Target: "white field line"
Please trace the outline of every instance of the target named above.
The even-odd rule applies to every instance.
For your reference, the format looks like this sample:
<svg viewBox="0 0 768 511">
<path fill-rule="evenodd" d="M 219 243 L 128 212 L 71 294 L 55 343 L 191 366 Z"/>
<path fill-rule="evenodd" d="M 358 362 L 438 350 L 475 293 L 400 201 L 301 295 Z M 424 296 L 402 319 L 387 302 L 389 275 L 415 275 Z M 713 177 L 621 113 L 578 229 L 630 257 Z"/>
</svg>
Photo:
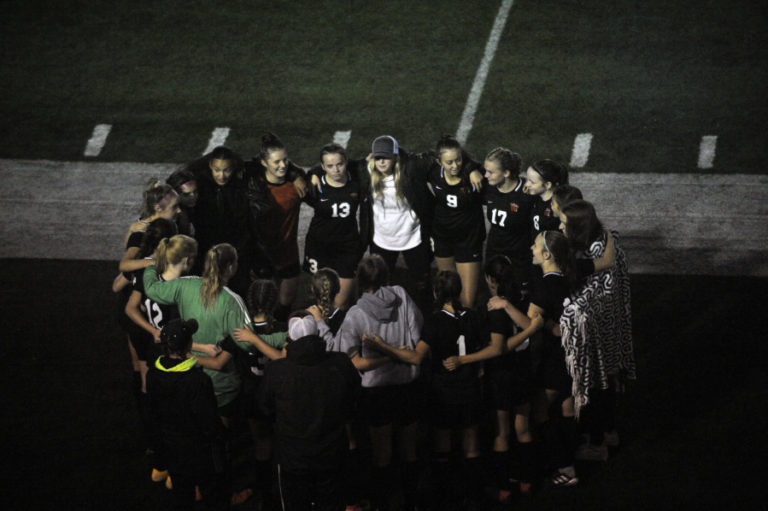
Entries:
<svg viewBox="0 0 768 511">
<path fill-rule="evenodd" d="M 99 155 L 105 144 L 112 127 L 110 124 L 99 124 L 94 127 L 91 138 L 88 140 L 83 154 L 87 157 L 95 157 Z"/>
<path fill-rule="evenodd" d="M 608 173 L 574 172 L 570 179 L 596 207 L 605 225 L 620 230 L 632 273 L 768 276 L 768 205 L 768 175 L 664 173 Z M 126 227 L 135 220 L 140 204 L 141 192 L 148 178 L 168 176 L 178 165 L 173 163 L 153 164 L 146 163 L 85 161 L 69 162 L 0 159 L 0 208 L 5 214 L 0 217 L 0 258 L 42 258 L 89 260 L 120 260 Z M 313 211 L 308 205 L 302 208 L 299 224 L 299 248 L 303 253 L 306 233 Z M 58 185 L 55 197 L 35 183 L 55 181 Z M 685 200 L 680 199 L 680 189 L 685 189 Z"/>
<path fill-rule="evenodd" d="M 713 167 L 717 140 L 717 136 L 710 135 L 706 136 L 703 136 L 700 143 L 698 162 L 698 168 L 705 169 L 709 169 Z"/>
<path fill-rule="evenodd" d="M 216 127 L 212 132 L 211 137 L 205 150 L 202 154 L 204 155 L 210 152 L 215 148 L 219 146 L 224 145 L 227 139 L 230 132 L 230 128 L 226 127 Z"/>
<path fill-rule="evenodd" d="M 351 131 L 336 131 L 333 138 L 333 142 L 340 145 L 346 149 L 348 144 L 351 137 Z"/>
<path fill-rule="evenodd" d="M 491 64 L 497 50 L 500 38 L 505 26 L 509 12 L 513 4 L 513 0 L 503 0 L 498 12 L 487 42 L 482 60 L 477 70 L 472 87 L 467 100 L 459 125 L 456 136 L 457 140 L 464 145 L 472 128 L 475 116 Z"/>
<path fill-rule="evenodd" d="M 570 166 L 573 167 L 580 168 L 585 166 L 588 160 L 591 144 L 593 137 L 592 133 L 583 133 L 577 135 L 575 138 L 570 162 Z"/>
</svg>

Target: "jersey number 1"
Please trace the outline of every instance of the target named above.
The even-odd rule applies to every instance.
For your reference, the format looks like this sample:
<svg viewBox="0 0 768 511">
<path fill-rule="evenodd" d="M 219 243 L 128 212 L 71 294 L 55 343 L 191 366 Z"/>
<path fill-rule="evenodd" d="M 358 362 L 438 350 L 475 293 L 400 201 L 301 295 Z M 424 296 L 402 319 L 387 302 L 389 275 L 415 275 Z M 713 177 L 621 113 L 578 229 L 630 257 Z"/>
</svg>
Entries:
<svg viewBox="0 0 768 511">
<path fill-rule="evenodd" d="M 458 356 L 462 356 L 466 354 L 465 335 L 460 335 L 457 340 L 458 352 Z"/>
</svg>

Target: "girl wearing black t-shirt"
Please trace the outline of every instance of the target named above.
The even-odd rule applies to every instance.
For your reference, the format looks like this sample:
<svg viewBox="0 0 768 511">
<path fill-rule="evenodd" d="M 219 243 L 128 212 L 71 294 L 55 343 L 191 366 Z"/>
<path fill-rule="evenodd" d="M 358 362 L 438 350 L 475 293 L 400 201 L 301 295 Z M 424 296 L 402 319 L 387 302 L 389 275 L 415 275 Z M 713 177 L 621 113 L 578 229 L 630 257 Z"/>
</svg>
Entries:
<svg viewBox="0 0 768 511">
<path fill-rule="evenodd" d="M 486 216 L 490 225 L 486 247 L 486 261 L 490 261 L 494 256 L 503 255 L 509 259 L 515 269 L 516 280 L 518 285 L 527 283 L 531 268 L 529 248 L 532 240 L 532 231 L 531 220 L 534 203 L 539 199 L 524 192 L 527 180 L 519 175 L 522 167 L 520 155 L 502 147 L 498 147 L 489 152 L 483 163 L 488 186 L 483 189 L 487 211 Z"/>
<path fill-rule="evenodd" d="M 461 304 L 465 307 L 473 307 L 481 274 L 482 264 L 482 248 L 486 235 L 482 208 L 483 198 L 480 192 L 482 185 L 482 175 L 479 164 L 471 159 L 459 142 L 449 136 L 443 136 L 436 144 L 435 159 L 430 168 L 428 178 L 434 198 L 434 217 L 432 225 L 432 236 L 435 258 L 438 270 L 448 270 L 457 272 L 462 280 Z"/>
<path fill-rule="evenodd" d="M 533 263 L 542 269 L 542 277 L 533 284 L 527 316 L 503 298 L 493 296 L 488 305 L 489 309 L 504 309 L 523 330 L 507 340 L 507 347 L 511 348 L 540 330 L 542 337 L 542 354 L 537 376 L 543 391 L 534 415 L 535 420 L 540 423 L 545 442 L 549 443 L 553 455 L 550 462 L 556 470 L 551 478 L 552 485 L 561 486 L 573 486 L 578 483 L 573 462 L 573 455 L 578 438 L 571 388 L 572 382 L 565 363 L 565 353 L 560 342 L 559 322 L 564 300 L 568 297 L 576 282 L 575 267 L 568 241 L 563 234 L 557 231 L 544 231 L 537 236 L 531 249 Z M 548 408 L 557 401 L 561 401 L 562 417 L 548 418 Z"/>
<path fill-rule="evenodd" d="M 477 501 L 481 485 L 479 459 L 478 425 L 481 411 L 480 366 L 476 364 L 458 366 L 456 358 L 478 352 L 487 342 L 487 331 L 483 328 L 476 312 L 461 305 L 460 300 L 462 286 L 460 276 L 454 271 L 440 271 L 435 278 L 435 302 L 440 308 L 429 317 L 424 326 L 421 337 L 414 350 L 393 348 L 376 335 L 363 339 L 366 345 L 388 355 L 397 361 L 419 365 L 427 354 L 431 355 L 431 380 L 428 391 L 430 420 L 434 429 L 434 441 L 433 446 L 437 487 L 444 488 L 449 487 L 449 465 L 452 431 L 461 430 L 462 447 L 465 460 L 462 477 L 465 493 L 464 498 Z"/>
<path fill-rule="evenodd" d="M 531 219 L 534 232 L 539 233 L 546 230 L 557 230 L 559 226 L 559 220 L 552 210 L 551 202 L 553 191 L 557 186 L 568 183 L 568 169 L 563 165 L 551 160 L 545 159 L 536 162 L 529 166 L 526 172 L 527 181 L 525 187 L 525 192 L 531 195 L 537 196 L 540 200 L 535 201 Z"/>
<path fill-rule="evenodd" d="M 354 167 L 366 163 L 365 161 L 349 162 L 344 148 L 337 144 L 328 144 L 322 148 L 320 169 L 314 168 L 309 172 L 319 179 L 320 185 L 312 189 L 307 201 L 315 210 L 307 232 L 305 249 L 304 268 L 312 274 L 325 267 L 335 270 L 339 278 L 339 289 L 335 299 L 335 306 L 346 309 L 353 290 L 355 270 L 362 254 L 357 217 L 358 207 L 362 198 L 357 172 L 350 172 L 347 164 L 352 163 Z"/>
</svg>

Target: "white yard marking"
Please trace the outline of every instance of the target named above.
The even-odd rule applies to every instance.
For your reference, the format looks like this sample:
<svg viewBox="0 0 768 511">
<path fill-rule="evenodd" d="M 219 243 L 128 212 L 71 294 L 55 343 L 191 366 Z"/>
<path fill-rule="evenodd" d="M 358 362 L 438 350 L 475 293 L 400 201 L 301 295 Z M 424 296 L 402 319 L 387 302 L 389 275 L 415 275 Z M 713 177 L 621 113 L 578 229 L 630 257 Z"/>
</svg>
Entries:
<svg viewBox="0 0 768 511">
<path fill-rule="evenodd" d="M 572 167 L 580 168 L 585 166 L 588 160 L 593 136 L 591 133 L 583 133 L 577 135 L 574 142 L 570 163 L 571 168 Z"/>
<path fill-rule="evenodd" d="M 351 131 L 336 131 L 334 135 L 333 142 L 340 145 L 346 149 L 349 141 L 351 137 Z"/>
<path fill-rule="evenodd" d="M 715 156 L 715 152 L 717 140 L 717 136 L 709 135 L 702 137 L 700 144 L 698 163 L 698 168 L 705 169 L 712 169 Z"/>
<path fill-rule="evenodd" d="M 571 180 L 595 206 L 605 226 L 618 230 L 633 273 L 658 274 L 739 275 L 768 276 L 768 206 L 768 175 L 742 174 L 638 173 L 611 173 L 573 172 Z M 34 258 L 120 260 L 126 227 L 137 217 L 143 186 L 149 177 L 167 177 L 178 165 L 174 163 L 153 164 L 126 162 L 0 160 L 0 174 L 3 184 L 0 188 L 0 209 L 5 213 L 0 219 L 0 258 Z M 299 224 L 299 246 L 303 249 L 306 232 L 313 213 L 312 207 L 303 204 Z M 57 193 L 52 195 L 35 183 L 57 182 Z M 684 205 L 680 200 L 680 189 L 685 189 Z"/>
<path fill-rule="evenodd" d="M 108 136 L 113 125 L 107 124 L 99 124 L 94 127 L 92 135 L 86 145 L 84 152 L 84 156 L 89 157 L 95 157 L 99 155 L 106 142 Z"/>
<path fill-rule="evenodd" d="M 202 154 L 204 155 L 210 152 L 215 148 L 219 146 L 224 145 L 227 139 L 230 132 L 230 128 L 226 127 L 216 127 L 212 132 L 211 137 L 205 150 Z"/>
<path fill-rule="evenodd" d="M 475 116 L 491 64 L 497 49 L 500 38 L 505 26 L 509 12 L 513 4 L 513 0 L 503 0 L 490 33 L 485 49 L 484 54 L 475 76 L 474 81 L 456 134 L 457 140 L 464 145 L 472 128 Z"/>
</svg>

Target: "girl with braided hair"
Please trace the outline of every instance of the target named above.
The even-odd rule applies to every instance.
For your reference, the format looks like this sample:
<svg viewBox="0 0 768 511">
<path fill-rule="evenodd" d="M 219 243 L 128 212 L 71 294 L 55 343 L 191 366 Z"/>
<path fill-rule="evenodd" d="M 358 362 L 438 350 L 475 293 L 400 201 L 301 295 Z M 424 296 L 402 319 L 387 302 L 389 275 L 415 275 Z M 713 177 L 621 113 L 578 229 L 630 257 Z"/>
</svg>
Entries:
<svg viewBox="0 0 768 511">
<path fill-rule="evenodd" d="M 307 309 L 317 321 L 324 321 L 327 326 L 330 330 L 331 335 L 335 336 L 345 317 L 346 311 L 336 306 L 336 298 L 340 290 L 340 279 L 336 271 L 330 268 L 320 268 L 312 277 L 310 288 L 310 294 L 314 300 L 314 304 Z M 333 348 L 329 342 L 329 350 Z"/>
</svg>

